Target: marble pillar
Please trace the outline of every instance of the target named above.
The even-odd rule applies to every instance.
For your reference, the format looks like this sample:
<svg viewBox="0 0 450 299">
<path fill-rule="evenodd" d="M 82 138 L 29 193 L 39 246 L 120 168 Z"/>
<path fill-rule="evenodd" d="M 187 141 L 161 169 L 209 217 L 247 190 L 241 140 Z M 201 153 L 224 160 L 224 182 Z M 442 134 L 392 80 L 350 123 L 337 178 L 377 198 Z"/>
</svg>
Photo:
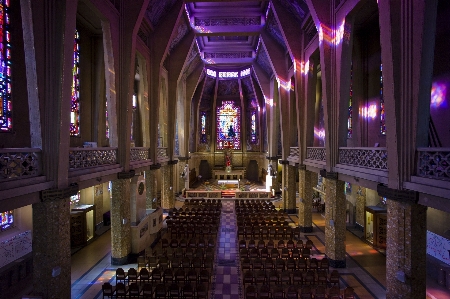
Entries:
<svg viewBox="0 0 450 299">
<path fill-rule="evenodd" d="M 346 222 L 346 200 L 344 191 L 345 189 L 345 183 L 337 179 L 328 177 L 325 181 L 325 191 L 326 189 L 325 202 L 325 252 L 330 261 L 330 265 L 335 268 L 346 268 L 345 244 Z"/>
<path fill-rule="evenodd" d="M 119 179 L 112 182 L 111 216 L 111 263 L 114 265 L 123 265 L 128 263 L 128 257 L 131 252 L 131 234 L 130 199 L 130 186 L 131 184 L 130 179 Z"/>
<path fill-rule="evenodd" d="M 317 181 L 317 175 L 314 173 L 305 169 L 299 169 L 299 195 L 300 199 L 299 208 L 299 215 L 298 213 L 299 221 L 299 226 L 303 232 L 312 232 L 312 206 L 313 192 L 314 192 L 312 188 L 316 185 Z"/>
<path fill-rule="evenodd" d="M 355 225 L 362 231 L 364 231 L 364 219 L 365 215 L 366 197 L 366 188 L 359 186 L 353 186 L 358 188 L 356 194 L 356 223 Z"/>
<path fill-rule="evenodd" d="M 161 167 L 161 173 L 162 195 L 161 206 L 165 209 L 169 209 L 174 207 L 174 192 L 171 179 L 172 171 L 174 165 L 165 165 Z"/>
<path fill-rule="evenodd" d="M 387 287 L 386 298 L 414 299 L 426 297 L 426 222 L 426 207 L 418 204 L 404 202 L 387 199 L 387 241 L 386 264 Z"/>
<path fill-rule="evenodd" d="M 71 294 L 71 250 L 70 227 L 70 198 L 52 199 L 39 203 L 33 204 L 33 266 L 33 295 L 41 296 L 43 298 L 70 298 Z"/>
<path fill-rule="evenodd" d="M 157 192 L 157 185 L 156 170 L 146 170 L 145 173 L 146 195 L 146 208 L 149 209 L 155 209 L 158 207 Z"/>
<path fill-rule="evenodd" d="M 295 214 L 296 212 L 296 173 L 296 169 L 294 166 L 288 165 L 284 165 L 284 172 L 286 176 L 286 184 L 287 190 L 283 190 L 284 194 L 283 198 L 286 212 L 290 214 Z"/>
<path fill-rule="evenodd" d="M 94 186 L 94 197 L 95 217 L 95 224 L 98 224 L 103 222 L 103 184 L 99 184 Z"/>
</svg>

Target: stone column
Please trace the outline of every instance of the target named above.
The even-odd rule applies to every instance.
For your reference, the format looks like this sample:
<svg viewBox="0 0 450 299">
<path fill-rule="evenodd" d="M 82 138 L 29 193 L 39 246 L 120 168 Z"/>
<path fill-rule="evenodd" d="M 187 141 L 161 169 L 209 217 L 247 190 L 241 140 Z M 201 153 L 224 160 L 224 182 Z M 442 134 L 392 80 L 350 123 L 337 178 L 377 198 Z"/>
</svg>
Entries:
<svg viewBox="0 0 450 299">
<path fill-rule="evenodd" d="M 327 173 L 325 182 L 326 186 L 325 205 L 325 252 L 330 261 L 330 265 L 335 268 L 346 268 L 345 251 L 346 215 L 346 200 L 344 191 L 345 189 L 345 183 L 337 179 L 337 173 Z"/>
<path fill-rule="evenodd" d="M 283 175 L 285 180 L 285 184 L 283 187 L 283 198 L 285 211 L 290 214 L 295 214 L 296 212 L 296 188 L 295 171 L 295 167 L 288 164 L 283 164 Z M 287 190 L 284 189 L 286 186 Z"/>
<path fill-rule="evenodd" d="M 95 217 L 95 223 L 96 225 L 103 222 L 103 184 L 99 184 L 94 186 L 94 197 Z"/>
<path fill-rule="evenodd" d="M 145 172 L 146 196 L 146 208 L 149 209 L 156 209 L 158 205 L 157 204 L 157 186 L 156 169 L 154 168 L 146 171 Z"/>
<path fill-rule="evenodd" d="M 138 176 L 134 176 L 131 180 L 130 185 L 130 195 L 129 193 L 130 201 L 130 221 L 132 225 L 136 225 L 137 221 L 139 221 L 138 215 L 137 198 L 138 179 L 139 177 Z"/>
<path fill-rule="evenodd" d="M 413 299 L 426 297 L 426 207 L 415 203 L 409 203 L 388 199 L 387 204 L 387 246 L 386 263 L 387 289 L 386 298 L 403 298 Z"/>
<path fill-rule="evenodd" d="M 112 182 L 111 216 L 111 263 L 114 265 L 123 265 L 128 263 L 128 257 L 131 252 L 131 232 L 130 205 L 130 179 L 119 179 Z"/>
<path fill-rule="evenodd" d="M 174 207 L 174 195 L 173 188 L 171 180 L 172 169 L 173 165 L 163 165 L 161 168 L 161 174 L 162 194 L 161 207 L 165 209 L 169 209 Z"/>
<path fill-rule="evenodd" d="M 356 226 L 363 231 L 364 229 L 365 206 L 366 204 L 366 188 L 359 186 L 354 186 L 358 188 L 357 190 L 356 201 Z"/>
<path fill-rule="evenodd" d="M 316 184 L 317 180 L 317 175 L 303 167 L 299 169 L 299 195 L 300 199 L 299 208 L 299 215 L 298 213 L 299 221 L 299 226 L 303 232 L 312 232 L 312 210 L 313 188 Z"/>
<path fill-rule="evenodd" d="M 41 203 L 33 204 L 33 270 L 33 295 L 43 296 L 41 298 L 70 298 L 71 294 L 71 255 L 70 246 L 71 242 L 70 235 L 70 202 L 69 197 L 61 198 L 56 198 L 48 199 Z"/>
</svg>

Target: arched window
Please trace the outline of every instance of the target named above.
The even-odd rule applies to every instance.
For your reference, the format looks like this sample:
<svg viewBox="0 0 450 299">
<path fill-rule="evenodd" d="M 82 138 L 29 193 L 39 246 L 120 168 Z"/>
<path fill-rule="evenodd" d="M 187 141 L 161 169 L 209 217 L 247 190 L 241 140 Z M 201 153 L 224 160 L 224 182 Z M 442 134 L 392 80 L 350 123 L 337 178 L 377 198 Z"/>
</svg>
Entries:
<svg viewBox="0 0 450 299">
<path fill-rule="evenodd" d="M 350 84 L 349 105 L 348 103 L 348 134 L 347 138 L 352 138 L 353 130 L 353 124 L 352 120 L 353 106 L 352 108 L 353 102 L 353 92 L 352 88 L 353 80 L 353 65 L 351 65 Z"/>
<path fill-rule="evenodd" d="M 380 66 L 380 132 L 382 135 L 386 135 L 386 126 L 385 111 L 385 107 L 383 93 L 383 80 L 382 67 L 382 63 Z"/>
<path fill-rule="evenodd" d="M 5 132 L 10 132 L 12 129 L 12 110 L 11 87 L 11 43 L 10 28 L 9 5 L 9 0 L 0 0 L 0 99 L 0 131 Z"/>
<path fill-rule="evenodd" d="M 224 101 L 220 107 L 217 107 L 217 149 L 240 149 L 240 139 L 241 135 L 240 122 L 240 107 L 236 106 L 235 105 L 234 101 Z"/>
<path fill-rule="evenodd" d="M 76 29 L 74 37 L 73 64 L 72 74 L 73 74 L 72 90 L 71 103 L 70 126 L 70 136 L 80 136 L 80 102 L 79 93 L 80 89 L 79 72 L 79 60 L 80 56 L 79 37 L 79 33 Z"/>
<path fill-rule="evenodd" d="M 11 211 L 8 211 L 0 213 L 0 231 L 3 231 L 14 226 L 14 213 L 11 209 Z"/>
<path fill-rule="evenodd" d="M 204 111 L 203 110 L 200 114 L 201 127 L 200 142 L 200 143 L 204 144 L 207 143 L 206 126 L 206 120 L 207 122 L 206 116 L 206 112 Z"/>
</svg>

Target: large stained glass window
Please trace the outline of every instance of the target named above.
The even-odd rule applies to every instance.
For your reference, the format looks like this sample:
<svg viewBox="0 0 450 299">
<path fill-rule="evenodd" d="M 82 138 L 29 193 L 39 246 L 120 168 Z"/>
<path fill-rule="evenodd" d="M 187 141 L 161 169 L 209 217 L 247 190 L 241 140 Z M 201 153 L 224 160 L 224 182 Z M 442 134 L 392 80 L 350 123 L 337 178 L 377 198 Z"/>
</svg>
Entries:
<svg viewBox="0 0 450 299">
<path fill-rule="evenodd" d="M 380 66 L 380 132 L 382 135 L 386 135 L 385 111 L 385 107 L 383 95 L 383 82 L 382 67 L 382 63 Z"/>
<path fill-rule="evenodd" d="M 0 0 L 0 132 L 8 132 L 12 130 L 12 110 L 11 87 L 11 43 L 10 28 L 9 5 L 10 0 Z"/>
<path fill-rule="evenodd" d="M 256 143 L 257 139 L 257 132 L 256 127 L 257 129 L 256 122 L 256 110 L 252 110 L 251 113 L 251 117 L 250 121 L 251 125 L 250 130 L 251 128 L 250 135 L 250 139 L 252 143 Z"/>
<path fill-rule="evenodd" d="M 206 113 L 207 112 L 203 111 L 199 114 L 201 114 L 200 118 L 201 124 L 201 128 L 200 143 L 207 143 L 206 126 Z"/>
<path fill-rule="evenodd" d="M 217 107 L 217 149 L 240 149 L 240 138 L 241 134 L 240 125 L 240 107 L 236 106 L 235 105 L 234 101 L 224 101 L 220 107 Z"/>
<path fill-rule="evenodd" d="M 76 29 L 74 37 L 73 62 L 72 76 L 73 74 L 72 90 L 71 103 L 70 126 L 70 136 L 80 136 L 80 103 L 79 92 L 80 88 L 79 73 L 79 60 L 80 56 L 79 37 L 79 33 Z"/>
<path fill-rule="evenodd" d="M 0 227 L 0 231 L 3 231 L 9 228 L 13 227 L 14 221 L 14 215 L 13 211 L 8 211 L 0 213 L 0 222 L 1 220 Z"/>
<path fill-rule="evenodd" d="M 353 109 L 352 104 L 353 96 L 352 83 L 353 83 L 352 79 L 353 65 L 351 66 L 350 83 L 350 92 L 349 96 L 348 113 L 348 138 L 352 138 L 352 132 L 353 134 L 352 125 L 352 115 Z"/>
</svg>

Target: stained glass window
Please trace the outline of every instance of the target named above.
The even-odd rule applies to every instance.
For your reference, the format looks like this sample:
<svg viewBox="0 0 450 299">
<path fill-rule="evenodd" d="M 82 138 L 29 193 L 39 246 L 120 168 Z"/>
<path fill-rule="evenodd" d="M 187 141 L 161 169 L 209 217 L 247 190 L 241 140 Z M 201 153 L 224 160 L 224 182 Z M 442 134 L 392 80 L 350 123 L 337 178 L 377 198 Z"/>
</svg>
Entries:
<svg viewBox="0 0 450 299">
<path fill-rule="evenodd" d="M 206 128 L 206 113 L 207 112 L 203 111 L 201 113 L 200 119 L 201 117 L 201 130 L 200 143 L 207 143 Z"/>
<path fill-rule="evenodd" d="M 255 143 L 257 140 L 256 120 L 256 110 L 252 110 L 254 111 L 251 111 L 251 126 L 250 139 L 252 143 Z"/>
<path fill-rule="evenodd" d="M 352 138 L 352 132 L 353 134 L 352 127 L 352 114 L 353 110 L 352 103 L 353 94 L 352 87 L 352 78 L 353 66 L 351 66 L 350 83 L 350 92 L 349 97 L 348 116 L 348 138 Z"/>
<path fill-rule="evenodd" d="M 110 139 L 109 138 L 109 128 L 108 113 L 108 102 L 106 99 L 106 114 L 105 112 L 106 116 L 106 138 Z"/>
<path fill-rule="evenodd" d="M 240 107 L 237 107 L 233 101 L 224 101 L 220 107 L 217 107 L 217 149 L 224 149 L 228 148 L 233 149 L 240 149 L 240 138 L 241 134 L 240 125 Z"/>
<path fill-rule="evenodd" d="M 8 132 L 12 130 L 12 110 L 11 87 L 11 43 L 10 28 L 9 5 L 9 0 L 0 0 L 0 99 L 0 131 L 4 132 Z"/>
<path fill-rule="evenodd" d="M 80 136 L 80 105 L 79 92 L 80 88 L 79 73 L 79 60 L 80 56 L 79 37 L 79 33 L 76 29 L 74 37 L 73 62 L 72 76 L 73 75 L 72 89 L 71 104 L 70 127 L 70 136 Z"/>
<path fill-rule="evenodd" d="M 132 111 L 131 130 L 131 141 L 135 141 L 136 134 L 135 133 L 137 117 L 137 95 L 135 94 L 133 94 L 132 101 Z"/>
<path fill-rule="evenodd" d="M 0 231 L 3 231 L 9 228 L 13 227 L 14 221 L 14 215 L 13 211 L 8 211 L 0 213 L 0 222 L 1 220 L 0 227 Z"/>
<path fill-rule="evenodd" d="M 382 68 L 382 64 L 380 64 L 380 132 L 382 135 L 386 135 L 385 113 L 385 108 L 383 94 L 383 81 Z"/>
</svg>

